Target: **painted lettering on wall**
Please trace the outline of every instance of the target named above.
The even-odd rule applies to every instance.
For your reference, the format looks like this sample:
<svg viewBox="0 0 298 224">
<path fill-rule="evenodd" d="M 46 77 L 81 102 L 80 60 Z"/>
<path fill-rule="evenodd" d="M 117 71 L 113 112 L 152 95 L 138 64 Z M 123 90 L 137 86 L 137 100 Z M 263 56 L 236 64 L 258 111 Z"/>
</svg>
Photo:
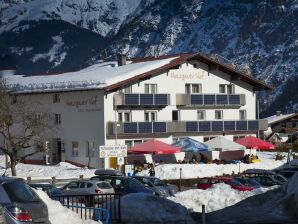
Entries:
<svg viewBox="0 0 298 224">
<path fill-rule="evenodd" d="M 201 73 L 200 71 L 194 72 L 176 71 L 173 71 L 169 72 L 169 74 L 170 78 L 174 79 L 185 80 L 202 80 L 204 77 L 203 70 Z"/>
<path fill-rule="evenodd" d="M 96 105 L 98 101 L 97 96 L 95 96 L 88 99 L 78 100 L 67 100 L 66 103 L 67 106 L 73 106 L 77 108 L 82 107 L 80 106 L 91 105 Z"/>
</svg>

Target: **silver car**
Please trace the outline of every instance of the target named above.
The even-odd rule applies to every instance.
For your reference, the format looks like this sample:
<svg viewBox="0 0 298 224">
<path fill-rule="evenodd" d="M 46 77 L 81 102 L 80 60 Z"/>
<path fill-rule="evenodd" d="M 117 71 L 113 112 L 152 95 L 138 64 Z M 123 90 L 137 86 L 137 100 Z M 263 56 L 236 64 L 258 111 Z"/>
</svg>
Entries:
<svg viewBox="0 0 298 224">
<path fill-rule="evenodd" d="M 0 177 L 0 223 L 11 224 L 20 224 L 24 223 L 28 224 L 33 223 L 50 224 L 48 217 L 48 210 L 46 205 L 30 187 L 21 179 L 6 177 Z"/>
<path fill-rule="evenodd" d="M 76 195 L 91 194 L 95 194 L 114 193 L 115 192 L 113 188 L 110 183 L 105 181 L 87 180 L 84 180 L 80 181 L 74 181 L 67 184 L 63 187 L 61 189 L 63 194 L 70 195 Z"/>
</svg>

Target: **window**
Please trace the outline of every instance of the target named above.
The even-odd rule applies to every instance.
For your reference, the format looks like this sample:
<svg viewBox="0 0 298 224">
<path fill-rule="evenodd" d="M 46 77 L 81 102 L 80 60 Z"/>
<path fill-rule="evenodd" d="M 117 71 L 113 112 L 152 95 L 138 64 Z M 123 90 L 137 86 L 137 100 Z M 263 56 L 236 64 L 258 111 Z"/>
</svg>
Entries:
<svg viewBox="0 0 298 224">
<path fill-rule="evenodd" d="M 125 86 L 124 88 L 123 86 L 123 91 L 125 94 L 129 94 L 132 93 L 132 86 Z"/>
<path fill-rule="evenodd" d="M 179 119 L 179 111 L 177 110 L 173 110 L 172 113 L 172 121 L 178 121 Z"/>
<path fill-rule="evenodd" d="M 59 103 L 60 101 L 60 94 L 57 93 L 53 95 L 53 103 Z"/>
<path fill-rule="evenodd" d="M 86 148 L 86 157 L 93 157 L 95 153 L 94 141 L 87 141 Z"/>
<path fill-rule="evenodd" d="M 133 145 L 133 141 L 129 140 L 127 140 L 125 141 L 125 145 L 126 145 L 128 149 L 132 147 Z"/>
<path fill-rule="evenodd" d="M 118 112 L 118 122 L 130 122 L 131 120 L 131 112 Z"/>
<path fill-rule="evenodd" d="M 246 120 L 246 110 L 240 110 L 239 113 L 239 119 L 242 120 Z"/>
<path fill-rule="evenodd" d="M 157 93 L 157 84 L 145 84 L 145 93 L 153 93 L 151 94 Z"/>
<path fill-rule="evenodd" d="M 219 87 L 219 93 L 228 94 L 233 94 L 235 93 L 234 89 L 234 85 L 232 84 L 220 84 Z"/>
<path fill-rule="evenodd" d="M 197 93 L 201 93 L 202 91 L 202 85 L 200 84 L 185 84 L 185 92 L 186 94 Z"/>
<path fill-rule="evenodd" d="M 126 140 L 125 142 L 125 146 L 126 144 L 128 148 L 130 148 L 142 143 L 144 142 L 141 140 Z"/>
<path fill-rule="evenodd" d="M 209 141 L 210 140 L 216 137 L 214 136 L 207 136 L 203 138 L 203 142 Z"/>
<path fill-rule="evenodd" d="M 79 156 L 79 143 L 77 141 L 73 141 L 72 144 L 72 156 Z"/>
<path fill-rule="evenodd" d="M 240 139 L 246 137 L 244 136 L 233 136 L 233 141 L 236 141 Z"/>
<path fill-rule="evenodd" d="M 157 112 L 153 111 L 151 112 L 145 112 L 144 115 L 145 121 L 149 122 L 150 121 L 156 121 L 157 119 Z"/>
<path fill-rule="evenodd" d="M 205 110 L 198 110 L 197 113 L 197 119 L 200 120 L 205 120 Z"/>
<path fill-rule="evenodd" d="M 215 113 L 215 119 L 218 120 L 222 120 L 223 118 L 223 111 L 221 110 L 216 110 Z"/>
<path fill-rule="evenodd" d="M 54 116 L 54 120 L 55 124 L 59 125 L 60 123 L 61 125 L 61 114 L 55 114 Z"/>
</svg>

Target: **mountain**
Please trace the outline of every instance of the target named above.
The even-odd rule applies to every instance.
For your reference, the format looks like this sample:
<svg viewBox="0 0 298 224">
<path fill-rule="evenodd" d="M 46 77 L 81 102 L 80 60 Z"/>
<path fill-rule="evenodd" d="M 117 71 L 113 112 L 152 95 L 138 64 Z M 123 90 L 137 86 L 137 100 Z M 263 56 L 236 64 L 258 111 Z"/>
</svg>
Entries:
<svg viewBox="0 0 298 224">
<path fill-rule="evenodd" d="M 207 54 L 217 54 L 227 58 L 229 63 L 233 63 L 250 70 L 251 74 L 275 87 L 274 92 L 260 93 L 263 116 L 268 116 L 278 110 L 285 112 L 298 111 L 298 90 L 292 86 L 297 82 L 298 31 L 295 29 L 298 25 L 298 0 L 292 0 L 197 0 L 132 0 L 126 1 L 118 0 L 4 0 L 0 4 L 0 50 L 4 51 L 15 56 L 17 63 L 17 74 L 31 74 L 73 71 L 92 64 L 98 60 L 114 58 L 116 53 L 120 52 L 125 53 L 132 57 L 155 56 L 183 52 L 201 52 Z"/>
</svg>

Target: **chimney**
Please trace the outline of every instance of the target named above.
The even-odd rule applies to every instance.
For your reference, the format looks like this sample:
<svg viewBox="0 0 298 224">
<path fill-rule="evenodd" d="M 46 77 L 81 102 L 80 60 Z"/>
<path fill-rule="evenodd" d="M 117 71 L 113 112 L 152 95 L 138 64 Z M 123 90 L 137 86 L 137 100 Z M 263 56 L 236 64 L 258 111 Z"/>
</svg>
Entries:
<svg viewBox="0 0 298 224">
<path fill-rule="evenodd" d="M 280 116 L 281 115 L 281 111 L 276 111 L 276 116 Z"/>
<path fill-rule="evenodd" d="M 117 53 L 119 54 L 117 54 L 118 66 L 121 66 L 126 65 L 126 55 L 124 54 Z"/>
</svg>

